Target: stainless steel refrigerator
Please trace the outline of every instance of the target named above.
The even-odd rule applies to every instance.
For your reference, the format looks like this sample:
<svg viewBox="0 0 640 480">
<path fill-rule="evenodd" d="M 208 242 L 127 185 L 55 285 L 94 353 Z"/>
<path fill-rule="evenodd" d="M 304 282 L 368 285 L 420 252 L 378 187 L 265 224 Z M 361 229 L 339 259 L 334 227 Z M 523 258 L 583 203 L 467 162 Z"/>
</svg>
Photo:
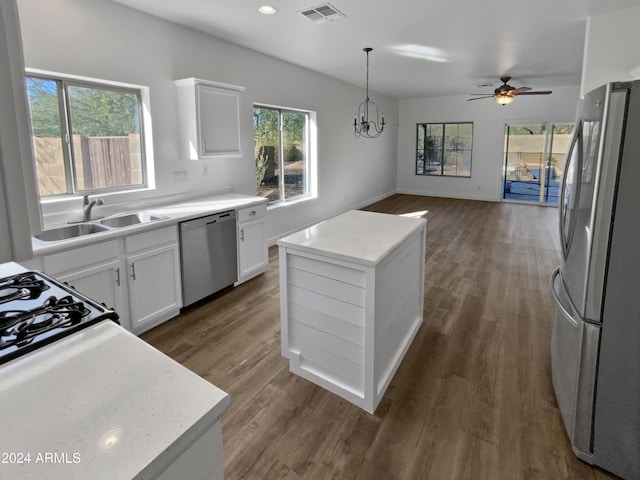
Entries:
<svg viewBox="0 0 640 480">
<path fill-rule="evenodd" d="M 640 479 L 640 81 L 608 84 L 585 95 L 580 102 L 572 141 L 565 160 L 565 171 L 560 193 L 559 218 L 561 250 L 561 263 L 551 277 L 551 289 L 556 305 L 551 346 L 553 386 L 573 450 L 580 459 L 599 466 L 626 479 Z"/>
</svg>

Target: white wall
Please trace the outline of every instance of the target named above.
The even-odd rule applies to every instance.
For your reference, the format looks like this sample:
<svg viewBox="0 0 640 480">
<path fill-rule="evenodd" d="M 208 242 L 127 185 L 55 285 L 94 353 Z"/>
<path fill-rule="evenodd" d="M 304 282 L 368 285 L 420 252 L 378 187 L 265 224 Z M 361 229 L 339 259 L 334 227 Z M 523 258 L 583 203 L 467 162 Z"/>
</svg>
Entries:
<svg viewBox="0 0 640 480">
<path fill-rule="evenodd" d="M 588 92 L 608 82 L 625 81 L 631 80 L 630 71 L 640 66 L 640 50 L 638 46 L 640 39 L 638 28 L 640 24 L 640 5 L 629 8 L 592 16 L 588 20 L 585 42 L 582 79 L 581 94 Z"/>
<path fill-rule="evenodd" d="M 152 195 L 167 195 L 230 186 L 237 193 L 255 194 L 255 162 L 253 155 L 252 104 L 259 103 L 317 111 L 318 129 L 318 199 L 270 210 L 267 222 L 267 237 L 272 240 L 286 233 L 387 195 L 395 190 L 398 102 L 375 94 L 371 97 L 380 104 L 390 124 L 378 140 L 357 140 L 353 138 L 351 123 L 357 106 L 364 99 L 364 90 L 276 59 L 176 25 L 106 0 L 18 0 L 26 67 L 140 85 L 150 87 L 157 189 Z M 175 78 L 195 77 L 247 87 L 242 95 L 241 126 L 243 157 L 211 159 L 196 162 L 179 159 Z M 174 183 L 174 171 L 188 171 L 188 182 Z M 121 202 L 129 199 L 125 194 L 112 198 L 105 198 L 105 202 Z M 78 199 L 74 199 L 70 206 L 77 209 Z M 203 165 L 207 165 L 208 175 L 203 175 Z"/>
<path fill-rule="evenodd" d="M 468 102 L 469 96 L 459 96 L 406 99 L 400 101 L 398 144 L 397 177 L 397 191 L 401 193 L 496 201 L 500 199 L 501 168 L 503 160 L 504 127 L 507 122 L 523 121 L 527 122 L 542 121 L 574 121 L 579 87 L 552 88 L 553 94 L 546 96 L 519 97 L 510 105 L 500 106 L 491 99 L 486 99 Z M 473 143 L 472 173 L 470 178 L 440 177 L 429 177 L 415 174 L 416 152 L 416 123 L 427 123 L 450 122 L 474 122 Z"/>
</svg>

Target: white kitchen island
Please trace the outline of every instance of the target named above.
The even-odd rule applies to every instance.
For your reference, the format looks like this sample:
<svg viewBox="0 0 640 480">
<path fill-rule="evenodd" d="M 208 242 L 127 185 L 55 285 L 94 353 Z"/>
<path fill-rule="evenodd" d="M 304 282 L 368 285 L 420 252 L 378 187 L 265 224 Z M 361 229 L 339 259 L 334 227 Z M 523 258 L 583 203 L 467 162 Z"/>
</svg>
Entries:
<svg viewBox="0 0 640 480">
<path fill-rule="evenodd" d="M 105 320 L 22 356 L 0 365 L 0 411 L 4 412 L 0 432 L 0 479 L 58 480 L 145 479 L 173 480 L 178 479 L 223 480 L 221 424 L 219 418 L 231 400 L 227 394 L 109 320 Z M 16 264 L 2 264 L 0 268 L 0 277 L 25 270 Z"/>
<path fill-rule="evenodd" d="M 424 277 L 426 230 L 426 219 L 352 210 L 279 240 L 282 355 L 289 359 L 290 371 L 323 387 L 371 413 L 375 410 L 423 320 Z"/>
</svg>

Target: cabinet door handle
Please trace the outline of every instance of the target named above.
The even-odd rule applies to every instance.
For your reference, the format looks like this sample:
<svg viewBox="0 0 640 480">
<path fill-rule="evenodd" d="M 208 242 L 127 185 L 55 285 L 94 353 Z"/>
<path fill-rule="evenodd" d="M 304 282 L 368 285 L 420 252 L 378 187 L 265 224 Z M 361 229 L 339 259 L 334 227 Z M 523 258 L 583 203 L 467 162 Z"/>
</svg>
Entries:
<svg viewBox="0 0 640 480">
<path fill-rule="evenodd" d="M 131 268 L 131 276 L 133 280 L 136 280 L 135 269 L 135 264 L 133 262 L 130 264 Z"/>
<path fill-rule="evenodd" d="M 121 286 L 120 272 L 120 268 L 118 266 L 115 270 L 116 276 L 116 284 L 118 287 Z"/>
<path fill-rule="evenodd" d="M 245 239 L 244 238 L 244 228 L 242 228 L 240 232 L 241 236 L 241 241 L 243 241 L 243 243 Z"/>
</svg>

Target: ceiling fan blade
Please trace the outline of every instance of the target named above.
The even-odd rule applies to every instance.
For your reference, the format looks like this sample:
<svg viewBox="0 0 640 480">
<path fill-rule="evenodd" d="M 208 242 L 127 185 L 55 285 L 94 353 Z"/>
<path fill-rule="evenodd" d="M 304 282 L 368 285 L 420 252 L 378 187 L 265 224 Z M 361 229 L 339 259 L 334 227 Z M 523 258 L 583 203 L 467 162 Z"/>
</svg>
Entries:
<svg viewBox="0 0 640 480">
<path fill-rule="evenodd" d="M 487 93 L 483 93 L 481 94 L 469 94 L 467 95 L 478 96 L 493 96 L 494 94 Z"/>
<path fill-rule="evenodd" d="M 552 91 L 527 91 L 529 92 L 523 92 L 517 94 L 519 95 L 547 95 L 552 93 Z"/>
<path fill-rule="evenodd" d="M 479 99 L 492 98 L 495 96 L 493 95 L 486 95 L 484 96 L 477 97 L 475 98 L 471 98 L 466 101 L 469 101 L 477 100 Z M 480 94 L 475 94 L 478 95 Z"/>
<path fill-rule="evenodd" d="M 520 87 L 516 89 L 511 91 L 510 90 L 510 94 L 515 95 L 521 94 L 521 93 L 530 91 L 533 90 L 529 87 Z"/>
</svg>

